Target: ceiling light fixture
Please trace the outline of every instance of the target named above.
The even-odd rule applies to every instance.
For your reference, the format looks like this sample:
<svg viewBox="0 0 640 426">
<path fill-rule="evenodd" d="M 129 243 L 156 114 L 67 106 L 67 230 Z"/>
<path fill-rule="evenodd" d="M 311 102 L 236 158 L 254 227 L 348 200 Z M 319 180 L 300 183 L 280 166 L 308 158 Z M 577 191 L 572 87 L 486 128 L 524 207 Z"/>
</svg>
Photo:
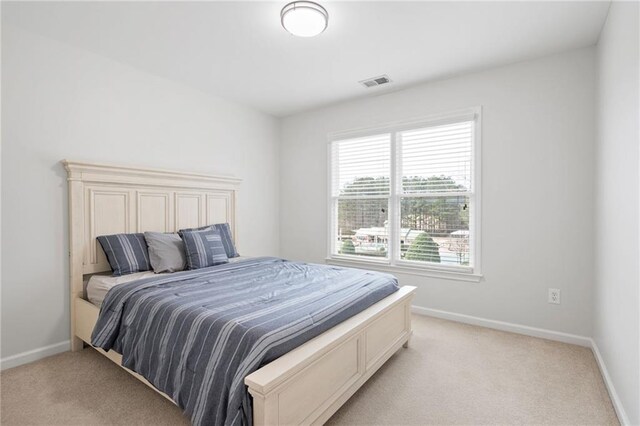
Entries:
<svg viewBox="0 0 640 426">
<path fill-rule="evenodd" d="M 325 8 L 315 2 L 307 1 L 295 1 L 284 6 L 281 12 L 281 24 L 288 32 L 296 36 L 305 37 L 312 37 L 321 33 L 327 28 L 328 22 L 328 14 Z"/>
</svg>

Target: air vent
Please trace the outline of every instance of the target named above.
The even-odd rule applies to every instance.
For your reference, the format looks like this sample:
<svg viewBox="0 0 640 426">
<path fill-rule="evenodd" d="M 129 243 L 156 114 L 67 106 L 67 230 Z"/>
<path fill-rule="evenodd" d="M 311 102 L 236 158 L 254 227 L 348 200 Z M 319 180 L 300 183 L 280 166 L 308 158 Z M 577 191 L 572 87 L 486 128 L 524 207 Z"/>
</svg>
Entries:
<svg viewBox="0 0 640 426">
<path fill-rule="evenodd" d="M 375 77 L 360 81 L 359 83 L 368 88 L 375 87 L 381 85 L 387 84 L 391 82 L 390 78 L 386 75 L 382 75 L 382 76 Z"/>
</svg>

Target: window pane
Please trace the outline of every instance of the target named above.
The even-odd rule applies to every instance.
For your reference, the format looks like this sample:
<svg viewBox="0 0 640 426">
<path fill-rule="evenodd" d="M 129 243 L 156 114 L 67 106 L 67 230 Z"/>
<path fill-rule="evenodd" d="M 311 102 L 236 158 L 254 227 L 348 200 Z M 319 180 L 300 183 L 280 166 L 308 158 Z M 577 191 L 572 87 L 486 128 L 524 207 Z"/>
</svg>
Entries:
<svg viewBox="0 0 640 426">
<path fill-rule="evenodd" d="M 412 198 L 406 197 L 401 199 L 401 229 L 400 236 L 401 258 L 405 260 L 436 263 L 452 266 L 468 266 L 470 262 L 469 227 L 469 214 L 470 206 L 468 196 L 458 197 L 418 197 Z"/>
<path fill-rule="evenodd" d="M 442 192 L 466 192 L 471 191 L 471 168 L 472 152 L 473 122 L 464 122 L 400 132 L 401 146 L 399 156 L 401 160 L 402 180 L 403 191 L 408 194 Z"/>
<path fill-rule="evenodd" d="M 388 223 L 388 199 L 383 199 L 345 200 L 341 199 L 337 200 L 337 230 L 336 253 L 343 254 L 374 257 L 386 257 L 388 253 L 389 234 Z"/>
<path fill-rule="evenodd" d="M 332 191 L 334 196 L 345 195 L 351 196 L 372 195 L 387 195 L 389 191 L 390 161 L 390 134 L 375 135 L 375 136 L 332 142 Z"/>
</svg>

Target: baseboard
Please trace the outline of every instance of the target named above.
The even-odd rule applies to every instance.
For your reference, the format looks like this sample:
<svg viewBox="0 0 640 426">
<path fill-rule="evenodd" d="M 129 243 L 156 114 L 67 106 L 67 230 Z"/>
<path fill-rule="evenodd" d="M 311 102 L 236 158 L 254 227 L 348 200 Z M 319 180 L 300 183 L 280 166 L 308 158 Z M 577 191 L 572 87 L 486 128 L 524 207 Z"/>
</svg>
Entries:
<svg viewBox="0 0 640 426">
<path fill-rule="evenodd" d="M 591 338 L 572 334 L 555 331 L 511 323 L 467 315 L 427 308 L 416 306 L 412 306 L 412 312 L 416 314 L 435 317 L 468 324 L 504 331 L 535 337 L 583 346 L 591 348 L 592 344 Z"/>
<path fill-rule="evenodd" d="M 70 350 L 70 341 L 67 340 L 56 344 L 46 346 L 39 348 L 14 355 L 0 359 L 0 370 L 11 368 L 24 364 L 36 361 L 43 358 Z"/>
<path fill-rule="evenodd" d="M 591 348 L 594 354 L 597 364 L 599 368 L 616 413 L 620 422 L 623 426 L 631 424 L 627 416 L 621 401 L 616 391 L 603 359 L 596 343 L 592 338 L 591 341 Z"/>
</svg>

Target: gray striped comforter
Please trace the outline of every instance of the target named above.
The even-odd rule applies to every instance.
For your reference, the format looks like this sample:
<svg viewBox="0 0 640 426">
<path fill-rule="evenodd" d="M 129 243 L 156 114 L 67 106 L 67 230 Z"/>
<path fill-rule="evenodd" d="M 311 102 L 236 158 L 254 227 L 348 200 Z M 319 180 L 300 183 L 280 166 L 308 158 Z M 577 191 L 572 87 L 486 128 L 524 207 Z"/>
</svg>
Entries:
<svg viewBox="0 0 640 426">
<path fill-rule="evenodd" d="M 187 414 L 195 425 L 236 425 L 252 423 L 251 400 L 243 380 L 246 376 L 259 368 L 384 298 L 398 289 L 397 280 L 389 274 L 320 265 L 290 262 L 276 258 L 256 258 L 198 270 L 163 275 L 116 286 L 106 294 L 92 338 L 92 345 L 108 350 L 112 349 L 123 355 L 122 365 L 140 374 L 157 388 L 171 397 Z"/>
</svg>

